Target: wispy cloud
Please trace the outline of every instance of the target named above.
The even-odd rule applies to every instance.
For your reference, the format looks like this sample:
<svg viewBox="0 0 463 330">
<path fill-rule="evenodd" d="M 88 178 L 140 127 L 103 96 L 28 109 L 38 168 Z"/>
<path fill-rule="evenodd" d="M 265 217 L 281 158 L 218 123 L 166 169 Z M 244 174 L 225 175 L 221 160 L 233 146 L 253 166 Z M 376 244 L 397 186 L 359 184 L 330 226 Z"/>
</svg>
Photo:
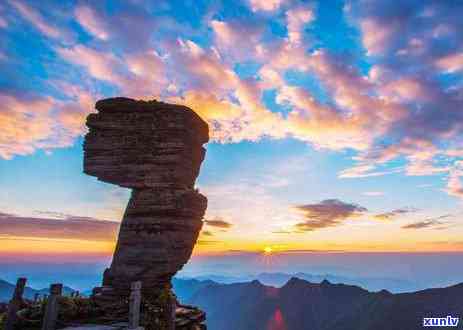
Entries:
<svg viewBox="0 0 463 330">
<path fill-rule="evenodd" d="M 366 196 L 370 196 L 374 197 L 379 196 L 383 196 L 385 193 L 381 191 L 369 191 L 361 193 Z"/>
<path fill-rule="evenodd" d="M 357 204 L 343 202 L 337 199 L 328 199 L 319 203 L 300 205 L 296 206 L 295 210 L 301 213 L 304 217 L 304 221 L 296 224 L 295 227 L 298 230 L 303 232 L 316 230 L 329 227 L 333 227 L 341 225 L 346 220 L 359 217 L 365 213 L 367 209 Z"/>
<path fill-rule="evenodd" d="M 446 215 L 444 215 L 434 218 L 430 218 L 425 220 L 404 225 L 400 228 L 407 229 L 422 229 L 426 228 L 437 229 L 442 229 L 447 227 L 443 227 L 443 225 L 447 225 L 449 223 L 446 221 L 442 221 L 442 219 L 446 219 L 447 218 L 452 217 L 451 213 Z"/>
<path fill-rule="evenodd" d="M 213 232 L 212 232 L 208 230 L 204 230 L 202 231 L 201 231 L 200 235 L 203 236 L 207 236 L 211 237 L 209 236 L 214 236 Z"/>
<path fill-rule="evenodd" d="M 105 20 L 97 14 L 94 9 L 88 6 L 78 6 L 75 10 L 75 16 L 78 23 L 91 34 L 100 39 L 105 40 L 109 38 L 110 33 L 105 25 Z"/>
<path fill-rule="evenodd" d="M 32 6 L 26 5 L 23 1 L 13 0 L 9 0 L 8 3 L 17 10 L 24 19 L 28 21 L 33 25 L 41 32 L 45 35 L 49 37 L 56 38 L 63 37 L 63 35 L 59 28 L 51 25 L 41 14 L 38 10 L 31 7 Z"/>
<path fill-rule="evenodd" d="M 356 165 L 356 166 L 341 171 L 338 175 L 339 178 L 364 178 L 382 176 L 395 173 L 399 173 L 404 170 L 401 168 L 395 168 L 383 170 L 376 170 L 376 167 L 373 165 Z"/>
<path fill-rule="evenodd" d="M 204 223 L 208 226 L 223 229 L 230 229 L 233 225 L 230 223 L 218 217 L 215 217 L 215 218 L 208 220 L 204 220 Z"/>
<path fill-rule="evenodd" d="M 197 241 L 196 244 L 200 246 L 203 246 L 216 245 L 221 243 L 221 241 L 209 240 L 205 240 L 201 239 Z"/>
<path fill-rule="evenodd" d="M 414 208 L 398 208 L 400 209 L 395 209 L 387 212 L 376 214 L 372 217 L 377 220 L 388 221 L 403 215 L 415 212 L 418 210 Z"/>
<path fill-rule="evenodd" d="M 111 221 L 96 219 L 96 218 L 67 215 L 53 212 L 54 215 L 59 215 L 59 220 L 55 217 L 51 218 L 37 217 L 25 217 L 12 214 L 0 213 L 0 236 L 4 238 L 12 237 L 19 238 L 67 239 L 93 241 L 115 241 L 118 231 L 120 223 Z"/>
<path fill-rule="evenodd" d="M 277 10 L 280 6 L 286 2 L 288 1 L 286 0 L 248 0 L 251 7 L 253 11 L 272 11 Z"/>
</svg>

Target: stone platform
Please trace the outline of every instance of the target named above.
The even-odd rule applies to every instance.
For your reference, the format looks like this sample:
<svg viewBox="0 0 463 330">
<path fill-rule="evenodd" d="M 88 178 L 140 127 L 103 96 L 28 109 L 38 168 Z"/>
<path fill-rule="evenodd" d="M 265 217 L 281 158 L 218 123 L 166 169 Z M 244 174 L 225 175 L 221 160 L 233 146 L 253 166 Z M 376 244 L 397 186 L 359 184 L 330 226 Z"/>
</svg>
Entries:
<svg viewBox="0 0 463 330">
<path fill-rule="evenodd" d="M 206 326 L 202 323 L 205 321 L 206 317 L 205 313 L 195 307 L 186 305 L 181 305 L 176 308 L 175 330 L 206 330 Z M 125 330 L 129 327 L 127 322 L 118 322 L 116 323 L 103 325 L 93 324 L 89 324 L 67 327 L 63 330 Z M 140 330 L 144 329 L 141 326 L 139 329 Z"/>
</svg>

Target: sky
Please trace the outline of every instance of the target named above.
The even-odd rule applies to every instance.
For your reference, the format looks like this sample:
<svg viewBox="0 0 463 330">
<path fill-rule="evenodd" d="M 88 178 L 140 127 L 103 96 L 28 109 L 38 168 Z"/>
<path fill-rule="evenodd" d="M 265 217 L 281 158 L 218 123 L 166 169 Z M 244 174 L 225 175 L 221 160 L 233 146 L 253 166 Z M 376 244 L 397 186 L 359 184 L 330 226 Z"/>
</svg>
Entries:
<svg viewBox="0 0 463 330">
<path fill-rule="evenodd" d="M 462 1 L 399 1 L 378 0 L 336 1 L 249 0 L 233 1 L 31 1 L 5 0 L 0 5 L 0 261 L 13 263 L 47 259 L 86 262 L 108 259 L 113 251 L 118 228 L 130 191 L 82 174 L 82 143 L 86 130 L 85 119 L 98 99 L 119 96 L 187 104 L 209 123 L 211 137 L 197 186 L 209 199 L 203 230 L 194 251 L 195 257 L 260 252 L 269 246 L 273 253 L 355 253 L 360 252 L 463 253 L 463 40 Z"/>
</svg>

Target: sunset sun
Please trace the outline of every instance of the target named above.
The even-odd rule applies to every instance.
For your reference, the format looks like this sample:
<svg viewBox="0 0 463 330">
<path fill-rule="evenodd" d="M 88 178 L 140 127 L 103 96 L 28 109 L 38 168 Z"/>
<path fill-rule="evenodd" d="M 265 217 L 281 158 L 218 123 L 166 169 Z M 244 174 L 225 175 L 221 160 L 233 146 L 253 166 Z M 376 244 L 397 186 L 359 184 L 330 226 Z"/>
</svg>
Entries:
<svg viewBox="0 0 463 330">
<path fill-rule="evenodd" d="M 267 254 L 271 254 L 273 251 L 272 247 L 268 246 L 267 245 L 264 249 L 264 253 Z"/>
</svg>

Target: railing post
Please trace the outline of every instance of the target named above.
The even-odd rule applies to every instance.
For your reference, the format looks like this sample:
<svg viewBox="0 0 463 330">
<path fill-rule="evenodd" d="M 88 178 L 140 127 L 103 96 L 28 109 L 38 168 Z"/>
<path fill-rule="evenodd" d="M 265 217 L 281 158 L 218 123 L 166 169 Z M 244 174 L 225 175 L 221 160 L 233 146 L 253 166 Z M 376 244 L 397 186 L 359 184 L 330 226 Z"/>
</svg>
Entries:
<svg viewBox="0 0 463 330">
<path fill-rule="evenodd" d="M 171 291 L 170 293 L 170 298 L 168 304 L 169 302 L 169 307 L 167 315 L 170 316 L 168 327 L 169 330 L 175 330 L 176 313 L 177 301 L 175 296 Z"/>
<path fill-rule="evenodd" d="M 19 309 L 22 302 L 22 298 L 24 291 L 25 286 L 27 279 L 25 278 L 19 278 L 17 281 L 13 296 L 9 303 L 8 308 L 8 312 L 6 321 L 5 330 L 13 330 L 14 326 L 17 321 L 17 312 Z"/>
<path fill-rule="evenodd" d="M 129 299 L 129 320 L 128 329 L 135 330 L 142 330 L 143 328 L 139 326 L 140 318 L 141 291 L 142 283 L 140 280 L 135 282 L 131 283 L 131 293 Z"/>
<path fill-rule="evenodd" d="M 62 284 L 51 284 L 50 289 L 50 294 L 47 300 L 47 304 L 42 326 L 42 330 L 55 330 L 55 327 L 58 314 L 58 300 L 61 295 L 62 291 Z"/>
</svg>

